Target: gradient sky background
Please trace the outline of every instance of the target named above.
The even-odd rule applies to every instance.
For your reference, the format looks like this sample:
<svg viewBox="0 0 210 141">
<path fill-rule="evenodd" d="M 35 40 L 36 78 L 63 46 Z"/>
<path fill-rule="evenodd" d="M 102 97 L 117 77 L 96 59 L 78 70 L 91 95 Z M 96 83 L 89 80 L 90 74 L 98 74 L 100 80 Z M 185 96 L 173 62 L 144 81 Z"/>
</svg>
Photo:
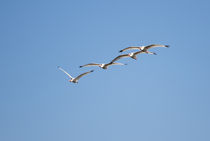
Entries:
<svg viewBox="0 0 210 141">
<path fill-rule="evenodd" d="M 82 0 L 75 1 L 67 0 L 10 0 L 1 0 L 0 5 L 0 16 L 1 20 L 0 33 L 0 63 L 1 67 L 0 80 L 0 141 L 130 141 L 210 141 L 210 62 L 210 48 L 209 44 L 210 32 L 210 0 L 178 0 L 174 1 L 162 0 L 90 0 L 86 1 Z M 143 54 L 138 56 L 138 61 L 124 58 L 120 62 L 129 64 L 126 66 L 112 66 L 107 71 L 96 67 L 79 69 L 78 66 L 91 62 L 106 63 L 118 55 L 119 50 L 128 46 L 147 45 L 154 43 L 161 44 L 169 44 L 171 48 L 159 48 L 151 49 L 159 55 L 151 55 Z M 57 69 L 58 64 L 74 76 L 94 68 L 95 72 L 84 77 L 76 84 L 68 83 L 68 78 L 64 73 Z"/>
</svg>

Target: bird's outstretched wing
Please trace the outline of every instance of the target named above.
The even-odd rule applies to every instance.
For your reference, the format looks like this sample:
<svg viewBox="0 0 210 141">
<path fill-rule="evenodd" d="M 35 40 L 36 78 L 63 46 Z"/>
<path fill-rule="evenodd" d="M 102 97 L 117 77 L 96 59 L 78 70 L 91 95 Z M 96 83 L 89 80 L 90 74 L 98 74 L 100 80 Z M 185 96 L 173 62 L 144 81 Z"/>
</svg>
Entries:
<svg viewBox="0 0 210 141">
<path fill-rule="evenodd" d="M 169 45 L 165 45 L 157 44 L 152 44 L 144 47 L 146 48 L 144 49 L 150 49 L 156 47 L 167 47 L 168 49 Z"/>
<path fill-rule="evenodd" d="M 58 69 L 59 69 L 69 76 L 72 80 L 73 78 L 73 77 L 63 69 L 59 66 L 58 65 Z"/>
<path fill-rule="evenodd" d="M 94 71 L 95 70 L 91 70 L 91 71 L 86 72 L 82 74 L 81 74 L 75 78 L 75 80 L 79 80 L 82 76 L 86 75 Z"/>
<path fill-rule="evenodd" d="M 142 53 L 146 53 L 145 52 L 141 50 L 142 51 L 138 51 L 134 53 L 135 56 Z"/>
<path fill-rule="evenodd" d="M 127 50 L 136 49 L 140 49 L 140 47 L 136 47 L 133 46 L 129 47 L 128 47 L 119 51 L 120 52 L 126 51 Z"/>
<path fill-rule="evenodd" d="M 79 67 L 81 68 L 83 67 L 94 66 L 99 66 L 101 64 L 92 63 L 88 63 L 90 64 L 86 64 Z"/>
<path fill-rule="evenodd" d="M 105 65 L 108 65 L 106 66 L 115 65 L 128 65 L 123 63 L 118 63 L 112 62 L 114 63 L 111 62 Z"/>
<path fill-rule="evenodd" d="M 124 55 L 120 55 L 113 59 L 111 62 L 112 63 L 122 58 L 129 57 L 129 54 L 122 54 Z"/>
</svg>

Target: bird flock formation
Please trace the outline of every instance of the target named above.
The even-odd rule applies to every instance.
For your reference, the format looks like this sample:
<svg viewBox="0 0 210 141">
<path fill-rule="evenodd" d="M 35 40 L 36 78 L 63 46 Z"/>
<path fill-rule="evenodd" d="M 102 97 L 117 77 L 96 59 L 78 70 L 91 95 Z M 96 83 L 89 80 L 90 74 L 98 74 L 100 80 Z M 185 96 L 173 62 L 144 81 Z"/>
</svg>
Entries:
<svg viewBox="0 0 210 141">
<path fill-rule="evenodd" d="M 128 50 L 132 50 L 136 49 L 140 51 L 134 52 L 132 52 L 127 54 L 123 54 L 116 57 L 110 62 L 106 64 L 91 63 L 80 66 L 80 68 L 85 67 L 93 66 L 97 66 L 103 69 L 107 69 L 109 66 L 114 65 L 128 65 L 126 64 L 120 63 L 116 63 L 116 61 L 122 58 L 130 57 L 131 58 L 137 60 L 137 55 L 141 54 L 142 53 L 157 55 L 156 53 L 148 51 L 148 49 L 150 49 L 156 47 L 164 47 L 168 48 L 170 46 L 168 45 L 152 44 L 151 45 L 145 46 L 131 46 L 123 49 L 119 51 L 121 53 Z M 78 80 L 85 75 L 86 75 L 94 71 L 95 70 L 93 70 L 83 73 L 76 77 L 75 78 L 73 77 L 63 69 L 59 66 L 58 65 L 58 69 L 59 69 L 65 73 L 70 78 L 69 82 L 78 83 Z"/>
</svg>

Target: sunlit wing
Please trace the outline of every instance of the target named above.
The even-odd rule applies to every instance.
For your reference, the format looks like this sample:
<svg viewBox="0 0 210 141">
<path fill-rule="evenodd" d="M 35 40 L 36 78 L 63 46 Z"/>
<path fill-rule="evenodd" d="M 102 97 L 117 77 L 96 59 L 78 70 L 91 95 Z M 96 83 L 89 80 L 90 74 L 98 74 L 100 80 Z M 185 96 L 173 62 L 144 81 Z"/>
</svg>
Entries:
<svg viewBox="0 0 210 141">
<path fill-rule="evenodd" d="M 169 45 L 164 45 L 156 44 L 152 44 L 147 46 L 146 45 L 145 49 L 150 49 L 156 47 L 169 47 Z"/>
<path fill-rule="evenodd" d="M 112 63 L 122 58 L 129 57 L 129 54 L 122 54 L 124 55 L 120 55 L 113 59 L 111 62 Z"/>
<path fill-rule="evenodd" d="M 94 71 L 95 70 L 90 70 L 92 71 L 86 72 L 76 77 L 75 80 L 79 80 L 82 76 L 86 75 Z"/>
<path fill-rule="evenodd" d="M 107 64 L 106 65 L 106 66 L 117 65 L 126 65 L 128 64 L 119 63 L 111 62 Z"/>
<path fill-rule="evenodd" d="M 58 65 L 58 69 L 60 69 L 62 71 L 72 79 L 73 79 L 73 77 L 63 69 L 59 66 Z"/>
<path fill-rule="evenodd" d="M 144 51 L 138 51 L 133 54 L 135 55 L 139 55 L 137 54 L 146 53 Z"/>
<path fill-rule="evenodd" d="M 92 63 L 88 63 L 90 64 L 87 64 L 80 66 L 80 68 L 84 67 L 95 66 L 99 66 L 101 64 Z"/>
<path fill-rule="evenodd" d="M 122 52 L 128 50 L 136 49 L 140 49 L 140 47 L 128 47 L 126 48 L 121 50 L 118 52 Z"/>
<path fill-rule="evenodd" d="M 117 63 L 113 62 L 113 63 L 110 64 L 113 65 L 126 65 L 128 64 L 121 63 Z"/>
</svg>

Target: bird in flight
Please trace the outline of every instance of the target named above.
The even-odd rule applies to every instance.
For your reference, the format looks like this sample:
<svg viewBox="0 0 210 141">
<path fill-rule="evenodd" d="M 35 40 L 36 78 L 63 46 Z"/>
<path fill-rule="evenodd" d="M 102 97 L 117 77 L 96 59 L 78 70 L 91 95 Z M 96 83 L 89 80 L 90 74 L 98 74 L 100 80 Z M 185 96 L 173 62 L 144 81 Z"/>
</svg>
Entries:
<svg viewBox="0 0 210 141">
<path fill-rule="evenodd" d="M 94 70 L 89 71 L 81 74 L 75 78 L 72 77 L 72 76 L 59 66 L 58 65 L 58 69 L 60 69 L 62 71 L 67 75 L 68 75 L 69 79 L 70 78 L 69 82 L 78 83 L 78 81 L 81 77 L 90 73 L 94 71 Z"/>
<path fill-rule="evenodd" d="M 111 63 L 103 64 L 91 63 L 84 65 L 80 66 L 80 68 L 85 67 L 93 66 L 97 66 L 103 69 L 107 69 L 109 66 L 114 65 L 126 65 L 128 64 L 119 63 L 109 62 Z"/>
<path fill-rule="evenodd" d="M 112 63 L 122 58 L 126 58 L 129 57 L 133 59 L 137 60 L 137 56 L 135 56 L 142 53 L 146 53 L 145 52 L 141 50 L 142 51 L 134 52 L 127 54 L 120 55 L 113 59 L 111 62 Z"/>
<path fill-rule="evenodd" d="M 131 46 L 121 50 L 118 52 L 123 52 L 127 50 L 139 49 L 139 50 L 143 51 L 148 54 L 151 54 L 156 55 L 156 53 L 148 51 L 148 49 L 150 49 L 156 47 L 167 47 L 168 49 L 169 45 L 165 45 L 155 44 L 150 44 L 152 45 L 144 46 Z"/>
</svg>

